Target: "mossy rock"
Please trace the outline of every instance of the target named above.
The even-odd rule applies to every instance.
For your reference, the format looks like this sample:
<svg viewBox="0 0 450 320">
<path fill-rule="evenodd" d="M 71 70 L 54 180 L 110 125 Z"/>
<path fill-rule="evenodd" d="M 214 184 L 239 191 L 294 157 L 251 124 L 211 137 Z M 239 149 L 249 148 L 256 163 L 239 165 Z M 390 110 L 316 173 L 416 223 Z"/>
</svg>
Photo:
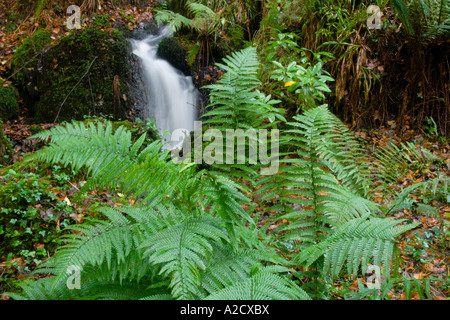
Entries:
<svg viewBox="0 0 450 320">
<path fill-rule="evenodd" d="M 17 71 L 20 68 L 27 62 L 36 55 L 46 46 L 51 43 L 51 32 L 47 29 L 39 29 L 32 35 L 25 39 L 14 55 L 11 61 L 11 67 L 13 72 Z"/>
<path fill-rule="evenodd" d="M 37 98 L 38 94 L 36 84 L 37 66 L 39 59 L 39 54 L 51 41 L 51 32 L 46 29 L 39 29 L 32 35 L 24 40 L 20 47 L 19 47 L 11 60 L 11 69 L 12 73 L 17 73 L 13 78 L 14 81 L 19 91 L 23 96 L 27 103 Z"/>
<path fill-rule="evenodd" d="M 186 58 L 187 52 L 181 44 L 175 38 L 169 37 L 161 40 L 158 46 L 157 56 L 167 61 L 175 68 L 181 71 L 187 76 L 191 76 L 191 71 L 187 62 Z"/>
<path fill-rule="evenodd" d="M 3 123 L 0 119 L 0 165 L 8 165 L 11 161 L 13 154 L 12 146 L 3 131 Z"/>
<path fill-rule="evenodd" d="M 10 86 L 6 87 L 0 86 L 0 121 L 5 121 L 10 120 L 16 116 L 18 108 L 17 93 L 14 87 Z"/>
<path fill-rule="evenodd" d="M 36 123 L 53 122 L 58 114 L 57 122 L 75 120 L 83 120 L 85 115 L 113 115 L 117 119 L 126 117 L 127 112 L 132 105 L 130 90 L 131 77 L 129 61 L 131 52 L 129 43 L 122 33 L 116 30 L 112 31 L 103 31 L 97 28 L 88 28 L 74 31 L 60 40 L 58 44 L 48 50 L 42 58 L 37 82 L 40 93 L 40 98 L 33 110 Z M 114 95 L 113 84 L 115 77 L 119 84 L 120 94 Z"/>
</svg>

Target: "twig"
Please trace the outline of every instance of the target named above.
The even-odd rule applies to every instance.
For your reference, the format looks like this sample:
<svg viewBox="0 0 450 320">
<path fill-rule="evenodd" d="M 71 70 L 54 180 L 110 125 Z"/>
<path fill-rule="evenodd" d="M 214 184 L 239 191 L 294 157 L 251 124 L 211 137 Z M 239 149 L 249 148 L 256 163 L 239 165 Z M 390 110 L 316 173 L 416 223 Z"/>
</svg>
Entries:
<svg viewBox="0 0 450 320">
<path fill-rule="evenodd" d="M 95 61 L 97 57 L 98 56 L 95 56 L 91 63 L 86 71 L 76 84 L 71 90 L 62 103 L 60 107 L 53 123 L 57 123 L 56 122 L 59 116 L 60 112 L 62 108 L 62 107 L 67 100 L 70 95 L 73 91 L 79 84 L 81 81 L 87 74 Z"/>
<path fill-rule="evenodd" d="M 88 82 L 89 84 L 91 97 L 92 101 L 92 105 L 94 110 L 94 114 L 96 115 L 96 111 L 94 99 L 93 95 L 92 88 L 90 80 L 90 78 L 88 75 Z"/>
</svg>

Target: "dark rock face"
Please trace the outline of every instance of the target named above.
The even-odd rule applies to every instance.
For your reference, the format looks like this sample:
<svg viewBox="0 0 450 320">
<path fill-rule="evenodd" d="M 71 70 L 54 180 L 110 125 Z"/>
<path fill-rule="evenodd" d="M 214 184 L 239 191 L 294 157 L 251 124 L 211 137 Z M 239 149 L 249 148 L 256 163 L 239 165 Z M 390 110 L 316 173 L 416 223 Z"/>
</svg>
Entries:
<svg viewBox="0 0 450 320">
<path fill-rule="evenodd" d="M 39 98 L 39 91 L 37 85 L 37 74 L 38 72 L 37 67 L 45 49 L 51 43 L 51 32 L 46 29 L 39 29 L 32 35 L 24 40 L 20 47 L 17 50 L 11 61 L 11 73 L 14 74 L 13 80 L 26 105 L 32 105 Z"/>
<path fill-rule="evenodd" d="M 17 93 L 14 87 L 10 86 L 6 87 L 0 86 L 0 122 L 3 121 L 11 120 L 17 113 L 18 108 Z"/>
<path fill-rule="evenodd" d="M 145 111 L 146 107 L 149 103 L 147 90 L 143 72 L 142 63 L 139 57 L 131 53 L 130 59 L 131 73 L 132 75 L 130 87 L 133 99 L 133 103 L 131 117 L 133 121 L 137 118 L 145 121 L 148 116 Z"/>
<path fill-rule="evenodd" d="M 187 76 L 191 76 L 191 70 L 187 62 L 186 58 L 187 52 L 179 42 L 174 38 L 169 37 L 163 39 L 159 44 L 157 53 L 158 57 L 167 61 L 175 68 L 182 72 Z"/>
</svg>

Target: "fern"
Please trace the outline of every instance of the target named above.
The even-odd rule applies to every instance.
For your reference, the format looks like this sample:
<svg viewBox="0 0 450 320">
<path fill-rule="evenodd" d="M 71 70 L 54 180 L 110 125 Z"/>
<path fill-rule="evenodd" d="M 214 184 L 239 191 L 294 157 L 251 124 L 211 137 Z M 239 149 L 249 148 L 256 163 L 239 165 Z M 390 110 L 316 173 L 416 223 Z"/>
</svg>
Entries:
<svg viewBox="0 0 450 320">
<path fill-rule="evenodd" d="M 348 132 L 341 122 L 334 117 L 325 105 L 308 110 L 300 116 L 293 117 L 297 122 L 288 123 L 295 128 L 283 137 L 298 149 L 283 161 L 282 172 L 274 177 L 266 177 L 259 180 L 261 186 L 260 193 L 264 193 L 263 200 L 268 200 L 278 194 L 277 204 L 268 210 L 284 210 L 286 212 L 276 219 L 284 218 L 290 222 L 277 228 L 286 240 L 301 241 L 300 252 L 295 259 L 296 263 L 307 267 L 316 264 L 323 257 L 322 275 L 329 274 L 336 278 L 346 263 L 348 274 L 356 275 L 360 270 L 364 271 L 370 261 L 389 269 L 394 252 L 395 238 L 405 231 L 415 227 L 415 224 L 396 226 L 403 221 L 381 218 L 382 208 L 369 200 L 366 186 L 371 184 L 371 173 L 367 160 L 357 158 L 365 153 L 355 139 Z"/>
<path fill-rule="evenodd" d="M 158 25 L 163 23 L 167 23 L 170 25 L 171 31 L 177 31 L 184 27 L 189 26 L 191 22 L 192 21 L 188 18 L 180 14 L 172 12 L 173 11 L 167 10 L 157 10 L 154 18 Z"/>
<path fill-rule="evenodd" d="M 390 143 L 385 146 L 378 149 L 375 153 L 376 160 L 374 163 L 374 176 L 377 177 L 382 184 L 380 188 L 383 192 L 387 191 L 392 194 L 387 186 L 391 183 L 396 183 L 399 177 L 406 175 L 409 170 L 415 170 L 420 169 L 426 166 L 431 162 L 438 162 L 442 160 L 423 147 L 417 147 L 408 141 L 407 143 L 402 143 L 398 146 L 393 143 Z"/>
<path fill-rule="evenodd" d="M 410 15 L 410 12 L 407 5 L 406 5 L 405 1 L 401 0 L 391 0 L 392 3 L 400 18 L 400 19 L 405 26 L 406 29 L 408 33 L 413 34 L 414 34 L 414 31 L 412 27 L 412 23 Z"/>
<path fill-rule="evenodd" d="M 279 101 L 272 101 L 257 90 L 260 84 L 257 75 L 259 68 L 259 61 L 255 47 L 249 47 L 224 58 L 224 64 L 218 62 L 216 65 L 227 71 L 216 84 L 203 87 L 212 90 L 210 95 L 211 103 L 207 108 L 206 112 L 203 118 L 208 119 L 203 123 L 208 124 L 212 124 L 214 128 L 220 130 L 235 129 L 264 128 L 263 123 L 265 119 L 270 119 L 269 124 L 277 118 L 283 121 L 282 110 L 271 106 Z"/>
<path fill-rule="evenodd" d="M 161 273 L 171 279 L 172 296 L 182 299 L 191 299 L 195 297 L 192 294 L 196 292 L 200 284 L 199 272 L 206 269 L 205 261 L 212 255 L 213 243 L 229 240 L 227 234 L 224 229 L 221 229 L 211 218 L 199 218 L 186 220 L 170 228 L 165 229 L 147 239 L 141 246 L 146 249 L 145 254 L 149 259 L 152 264 L 163 264 Z"/>
<path fill-rule="evenodd" d="M 349 221 L 336 229 L 335 233 L 318 244 L 310 247 L 299 254 L 296 258 L 297 263 L 306 263 L 306 267 L 317 260 L 320 256 L 325 255 L 323 274 L 330 272 L 333 277 L 337 277 L 343 266 L 345 261 L 347 261 L 347 270 L 350 275 L 356 275 L 361 266 L 363 275 L 372 256 L 374 258 L 373 263 L 380 267 L 382 263 L 385 268 L 389 269 L 391 262 L 395 242 L 394 238 L 404 232 L 417 226 L 417 224 L 397 225 L 405 220 L 394 220 L 383 218 L 373 218 L 368 220 L 364 217 L 349 220 Z"/>
<path fill-rule="evenodd" d="M 302 289 L 291 282 L 281 277 L 262 270 L 256 273 L 248 279 L 242 282 L 226 287 L 223 289 L 214 293 L 207 297 L 208 300 L 227 300 L 231 298 L 234 300 L 281 300 L 294 299 L 309 300 L 309 297 Z"/>
<path fill-rule="evenodd" d="M 281 217 L 291 222 L 279 230 L 288 232 L 286 238 L 312 242 L 316 241 L 319 230 L 325 232 L 324 225 L 323 207 L 324 194 L 328 194 L 338 187 L 334 176 L 323 169 L 326 165 L 319 156 L 322 149 L 318 147 L 322 139 L 330 139 L 328 132 L 332 130 L 332 124 L 329 120 L 330 113 L 326 112 L 326 105 L 306 111 L 303 115 L 294 117 L 298 122 L 288 123 L 296 128 L 287 130 L 284 139 L 289 140 L 290 144 L 298 147 L 295 158 L 282 160 L 286 165 L 282 167 L 283 173 L 266 179 L 262 179 L 258 182 L 264 185 L 257 193 L 265 193 L 261 200 L 267 199 L 277 193 L 279 194 L 279 201 L 283 202 L 286 213 Z M 302 210 L 298 211 L 293 209 L 294 205 L 300 205 Z M 267 188 L 271 188 L 274 192 L 267 192 Z M 270 209 L 277 209 L 277 206 Z"/>
</svg>

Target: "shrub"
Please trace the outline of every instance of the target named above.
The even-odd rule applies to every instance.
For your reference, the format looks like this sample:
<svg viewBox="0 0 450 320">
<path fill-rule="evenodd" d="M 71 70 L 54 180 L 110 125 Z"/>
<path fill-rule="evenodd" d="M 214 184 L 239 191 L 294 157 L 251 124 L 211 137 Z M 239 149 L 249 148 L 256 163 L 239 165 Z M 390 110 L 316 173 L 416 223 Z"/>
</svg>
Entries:
<svg viewBox="0 0 450 320">
<path fill-rule="evenodd" d="M 2 174 L 0 190 L 0 241 L 3 245 L 0 249 L 0 256 L 15 255 L 35 256 L 39 253 L 47 257 L 47 251 L 51 252 L 55 246 L 59 231 L 59 225 L 65 225 L 64 218 L 68 217 L 72 209 L 68 207 L 65 201 L 59 201 L 53 193 L 52 188 L 51 177 L 47 176 L 43 177 L 37 174 L 29 172 L 27 173 L 17 172 L 9 168 L 6 174 Z"/>
<path fill-rule="evenodd" d="M 37 54 L 41 52 L 43 48 L 51 43 L 51 32 L 46 29 L 39 29 L 31 36 L 25 39 L 21 45 L 17 50 L 11 61 L 11 72 L 16 73 L 13 79 L 19 91 L 27 102 L 33 101 L 38 95 L 38 91 L 36 85 L 36 78 L 38 59 Z"/>
</svg>

